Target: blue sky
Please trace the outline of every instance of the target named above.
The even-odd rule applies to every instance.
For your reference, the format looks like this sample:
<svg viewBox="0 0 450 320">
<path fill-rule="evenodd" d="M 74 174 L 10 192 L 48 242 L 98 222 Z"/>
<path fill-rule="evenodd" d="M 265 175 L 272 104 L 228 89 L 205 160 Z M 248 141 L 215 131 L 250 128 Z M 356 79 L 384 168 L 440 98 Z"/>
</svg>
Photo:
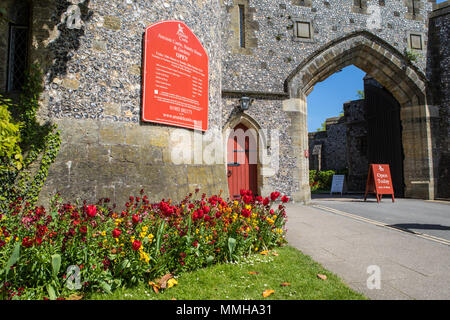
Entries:
<svg viewBox="0 0 450 320">
<path fill-rule="evenodd" d="M 357 94 L 357 90 L 363 90 L 363 78 L 365 74 L 363 71 L 354 66 L 349 66 L 334 74 L 322 82 L 316 84 L 313 90 L 307 98 L 308 110 L 308 132 L 316 131 L 321 125 L 326 118 L 337 116 L 341 111 L 345 102 L 358 99 Z"/>
</svg>

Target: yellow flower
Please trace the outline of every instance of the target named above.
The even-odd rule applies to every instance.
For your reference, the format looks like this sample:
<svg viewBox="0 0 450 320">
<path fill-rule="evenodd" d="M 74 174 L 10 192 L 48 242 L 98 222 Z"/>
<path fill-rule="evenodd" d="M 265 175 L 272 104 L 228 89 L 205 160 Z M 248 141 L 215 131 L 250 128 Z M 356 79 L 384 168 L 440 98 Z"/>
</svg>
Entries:
<svg viewBox="0 0 450 320">
<path fill-rule="evenodd" d="M 141 232 L 140 235 L 141 238 L 145 238 L 147 234 L 146 232 Z"/>
<path fill-rule="evenodd" d="M 151 242 L 153 240 L 154 236 L 153 234 L 149 234 L 148 237 L 148 238 L 150 241 Z"/>
<path fill-rule="evenodd" d="M 144 260 L 147 263 L 149 263 L 150 259 L 149 255 L 142 250 L 141 249 L 139 250 L 140 256 L 140 260 Z"/>
<path fill-rule="evenodd" d="M 234 206 L 238 206 L 238 201 L 234 201 Z"/>
<path fill-rule="evenodd" d="M 168 280 L 167 283 L 167 287 L 170 288 L 178 284 L 178 281 L 176 279 L 172 278 Z"/>
<path fill-rule="evenodd" d="M 147 232 L 148 230 L 148 226 L 144 226 L 142 229 L 143 232 Z"/>
<path fill-rule="evenodd" d="M 102 231 L 101 234 L 102 236 L 106 236 L 106 231 Z"/>
<path fill-rule="evenodd" d="M 274 223 L 274 220 L 270 219 L 272 218 L 267 218 L 267 222 L 271 225 Z"/>
<path fill-rule="evenodd" d="M 10 241 L 11 237 L 6 237 L 5 240 L 6 244 L 7 243 Z"/>
</svg>

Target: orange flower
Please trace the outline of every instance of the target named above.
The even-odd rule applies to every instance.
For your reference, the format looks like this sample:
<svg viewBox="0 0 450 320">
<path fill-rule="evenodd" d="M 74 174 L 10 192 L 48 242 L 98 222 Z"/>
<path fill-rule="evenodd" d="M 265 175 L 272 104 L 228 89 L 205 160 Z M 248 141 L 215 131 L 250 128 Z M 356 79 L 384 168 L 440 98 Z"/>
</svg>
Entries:
<svg viewBox="0 0 450 320">
<path fill-rule="evenodd" d="M 269 296 L 274 293 L 275 293 L 275 290 L 271 289 L 266 289 L 268 290 L 264 290 L 262 296 L 263 294 L 264 299 L 265 298 Z"/>
</svg>

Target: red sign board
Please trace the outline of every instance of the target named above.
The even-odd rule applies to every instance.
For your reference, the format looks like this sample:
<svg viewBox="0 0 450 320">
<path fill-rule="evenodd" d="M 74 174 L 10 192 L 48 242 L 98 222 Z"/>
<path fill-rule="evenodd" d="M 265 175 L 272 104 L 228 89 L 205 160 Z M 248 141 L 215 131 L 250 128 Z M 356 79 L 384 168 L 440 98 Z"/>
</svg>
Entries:
<svg viewBox="0 0 450 320">
<path fill-rule="evenodd" d="M 143 93 L 142 120 L 148 122 L 153 122 L 206 131 L 208 124 L 208 56 L 200 41 L 182 21 L 163 21 L 151 25 L 145 29 L 144 50 Z"/>
<path fill-rule="evenodd" d="M 389 166 L 388 164 L 370 164 L 369 169 L 365 192 L 364 201 L 366 201 L 367 195 L 368 193 L 372 193 L 376 194 L 378 203 L 381 199 L 383 194 L 392 194 L 392 202 L 395 202 L 394 195 L 394 190 L 392 184 L 391 176 Z"/>
</svg>

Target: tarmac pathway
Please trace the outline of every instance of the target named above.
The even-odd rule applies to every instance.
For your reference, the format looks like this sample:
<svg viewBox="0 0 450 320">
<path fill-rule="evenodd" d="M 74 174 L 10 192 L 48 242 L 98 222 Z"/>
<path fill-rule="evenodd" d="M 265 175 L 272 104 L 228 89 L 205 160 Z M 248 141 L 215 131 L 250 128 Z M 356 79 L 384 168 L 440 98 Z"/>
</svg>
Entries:
<svg viewBox="0 0 450 320">
<path fill-rule="evenodd" d="M 321 264 L 327 269 L 336 274 L 347 283 L 350 287 L 372 299 L 450 299 L 450 242 L 439 241 L 389 227 L 389 224 L 347 213 L 339 210 L 328 210 L 292 203 L 287 205 L 288 227 L 287 238 L 289 243 Z M 380 285 L 378 290 L 375 276 L 379 270 Z"/>
<path fill-rule="evenodd" d="M 389 196 L 385 196 L 380 203 L 377 203 L 375 197 L 369 197 L 365 203 L 362 195 L 357 195 L 331 196 L 324 194 L 319 195 L 312 195 L 311 204 L 320 207 L 327 207 L 381 222 L 392 227 L 420 234 L 425 234 L 430 236 L 444 239 L 450 241 L 450 201 L 427 201 L 416 199 L 409 199 L 399 198 L 393 203 Z"/>
</svg>

